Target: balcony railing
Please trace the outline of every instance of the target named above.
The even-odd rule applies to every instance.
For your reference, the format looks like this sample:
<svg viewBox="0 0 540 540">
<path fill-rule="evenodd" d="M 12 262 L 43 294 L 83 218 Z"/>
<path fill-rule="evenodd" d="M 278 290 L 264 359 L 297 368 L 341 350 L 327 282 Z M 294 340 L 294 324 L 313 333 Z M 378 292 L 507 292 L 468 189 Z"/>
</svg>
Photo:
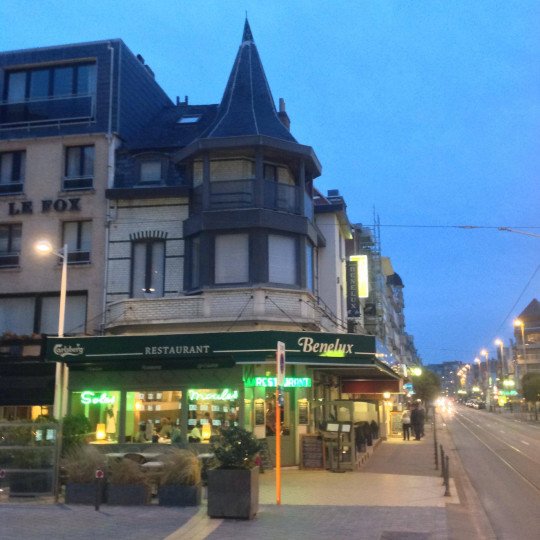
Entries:
<svg viewBox="0 0 540 540">
<path fill-rule="evenodd" d="M 212 210 L 247 208 L 252 208 L 256 207 L 255 193 L 256 179 L 241 179 L 239 180 L 215 181 L 210 183 L 209 205 L 207 209 Z M 300 214 L 300 187 L 275 182 L 265 181 L 263 207 L 267 209 L 275 210 L 289 213 Z M 199 213 L 203 208 L 203 185 L 199 185 L 193 189 L 192 210 Z M 306 207 L 307 215 L 313 217 L 312 202 L 307 195 Z"/>
<path fill-rule="evenodd" d="M 0 103 L 0 128 L 5 129 L 22 125 L 44 125 L 55 122 L 72 122 L 82 120 L 88 120 L 94 116 L 94 100 L 92 95 L 74 96 L 55 98 L 49 98 L 37 100 L 12 103 L 4 102 Z"/>
<path fill-rule="evenodd" d="M 0 268 L 8 268 L 17 267 L 19 264 L 19 252 L 2 252 L 0 255 Z"/>
<path fill-rule="evenodd" d="M 254 179 L 243 179 L 245 180 L 215 181 L 210 183 L 210 207 L 212 210 L 221 209 L 248 208 L 254 206 Z"/>
<path fill-rule="evenodd" d="M 224 289 L 213 291 L 205 291 L 203 295 L 170 297 L 151 299 L 126 299 L 111 303 L 108 307 L 106 328 L 110 329 L 117 328 L 128 328 L 134 330 L 145 328 L 150 324 L 173 330 L 176 326 L 208 328 L 214 325 L 220 326 L 234 322 L 235 326 L 261 324 L 268 321 L 274 324 L 301 326 L 314 329 L 320 327 L 322 317 L 319 309 L 314 306 L 313 296 L 305 291 L 263 288 L 257 289 Z"/>
<path fill-rule="evenodd" d="M 0 195 L 2 195 L 22 193 L 23 189 L 23 182 L 9 182 L 7 183 L 0 183 Z"/>
<path fill-rule="evenodd" d="M 84 176 L 82 177 L 64 177 L 62 186 L 64 191 L 75 190 L 80 190 L 89 189 L 93 187 L 93 176 Z"/>
<path fill-rule="evenodd" d="M 265 207 L 274 210 L 283 211 L 296 214 L 300 213 L 299 196 L 299 187 L 291 185 L 268 181 L 265 181 L 265 186 L 264 197 Z"/>
</svg>

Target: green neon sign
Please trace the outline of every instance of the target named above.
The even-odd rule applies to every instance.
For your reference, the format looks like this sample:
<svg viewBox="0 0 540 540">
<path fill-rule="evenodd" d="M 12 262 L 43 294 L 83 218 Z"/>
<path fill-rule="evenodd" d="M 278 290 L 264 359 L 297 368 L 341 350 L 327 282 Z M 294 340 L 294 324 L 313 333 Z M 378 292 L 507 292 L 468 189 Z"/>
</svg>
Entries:
<svg viewBox="0 0 540 540">
<path fill-rule="evenodd" d="M 81 393 L 80 402 L 85 405 L 92 404 L 114 404 L 115 400 L 115 397 L 110 395 L 105 392 L 100 393 L 96 394 L 95 392 L 91 391 L 85 391 Z"/>
<path fill-rule="evenodd" d="M 261 387 L 276 388 L 276 377 L 254 377 L 252 378 L 246 379 L 245 384 L 246 387 Z M 295 377 L 286 377 L 284 380 L 284 388 L 312 388 L 312 379 L 308 377 L 301 378 Z"/>
<path fill-rule="evenodd" d="M 195 390 L 190 389 L 188 392 L 188 398 L 193 401 L 202 400 L 202 401 L 213 400 L 228 401 L 237 399 L 239 394 L 237 390 L 232 391 L 229 389 L 223 389 L 222 391 L 210 392 L 202 392 Z"/>
</svg>

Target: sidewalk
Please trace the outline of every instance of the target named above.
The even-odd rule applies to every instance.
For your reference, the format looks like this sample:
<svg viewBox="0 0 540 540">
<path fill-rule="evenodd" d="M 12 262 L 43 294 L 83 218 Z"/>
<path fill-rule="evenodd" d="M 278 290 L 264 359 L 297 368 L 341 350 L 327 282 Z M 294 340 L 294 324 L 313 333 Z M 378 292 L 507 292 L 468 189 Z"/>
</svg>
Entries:
<svg viewBox="0 0 540 540">
<path fill-rule="evenodd" d="M 73 539 L 92 539 L 111 535 L 117 539 L 144 540 L 204 540 L 251 539 L 262 540 L 279 538 L 300 539 L 345 537 L 361 540 L 407 540 L 436 539 L 445 540 L 450 538 L 446 506 L 459 504 L 455 483 L 451 480 L 450 487 L 451 497 L 445 497 L 440 471 L 435 470 L 432 428 L 427 424 L 425 438 L 420 441 L 393 439 L 382 442 L 360 471 L 337 474 L 329 471 L 306 471 L 293 468 L 282 470 L 282 506 L 275 505 L 275 472 L 266 472 L 260 476 L 260 510 L 253 521 L 208 519 L 204 503 L 199 509 L 174 509 L 155 506 L 141 507 L 115 507 L 104 505 L 98 513 L 92 507 L 16 502 L 0 503 L 0 536 L 30 540 L 47 537 Z"/>
</svg>

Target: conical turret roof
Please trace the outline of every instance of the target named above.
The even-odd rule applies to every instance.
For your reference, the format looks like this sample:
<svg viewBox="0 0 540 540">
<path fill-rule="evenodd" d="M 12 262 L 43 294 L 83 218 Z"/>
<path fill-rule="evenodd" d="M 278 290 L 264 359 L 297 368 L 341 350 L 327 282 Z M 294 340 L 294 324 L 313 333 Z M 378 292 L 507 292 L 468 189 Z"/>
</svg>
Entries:
<svg viewBox="0 0 540 540">
<path fill-rule="evenodd" d="M 279 118 L 272 95 L 253 36 L 248 20 L 246 18 L 241 45 L 237 55 L 214 122 L 200 138 L 209 138 L 234 137 L 257 135 L 262 135 L 292 142 L 297 142 Z"/>
</svg>

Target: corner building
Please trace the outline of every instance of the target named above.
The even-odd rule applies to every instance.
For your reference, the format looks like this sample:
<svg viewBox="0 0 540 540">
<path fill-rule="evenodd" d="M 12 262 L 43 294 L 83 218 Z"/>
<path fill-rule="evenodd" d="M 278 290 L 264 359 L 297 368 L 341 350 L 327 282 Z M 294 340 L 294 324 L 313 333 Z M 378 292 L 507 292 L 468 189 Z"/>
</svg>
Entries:
<svg viewBox="0 0 540 540">
<path fill-rule="evenodd" d="M 313 184 L 322 168 L 312 148 L 299 143 L 292 135 L 283 99 L 277 109 L 247 20 L 241 44 L 219 105 L 191 105 L 187 100 L 164 104 L 144 126 L 122 142 L 116 152 L 114 183 L 105 192 L 108 220 L 105 266 L 106 312 L 103 337 L 47 339 L 47 358 L 69 364 L 70 411 L 86 414 L 92 423 L 106 425 L 106 442 L 144 444 L 152 438 L 167 443 L 160 434 L 165 423 L 175 425 L 187 440 L 197 428 L 201 445 L 220 427 L 238 423 L 273 444 L 272 421 L 275 390 L 275 353 L 278 340 L 286 344 L 287 368 L 282 416 L 283 465 L 299 464 L 301 435 L 314 432 L 332 416 L 344 422 L 367 421 L 387 422 L 381 393 L 401 391 L 399 376 L 387 365 L 377 361 L 377 344 L 373 336 L 347 333 L 345 290 L 345 241 L 353 234 L 342 205 L 324 204 Z M 370 380 L 370 385 L 354 385 L 358 408 L 345 390 L 344 382 Z M 327 236 L 318 225 L 336 223 L 337 229 Z"/>
</svg>

